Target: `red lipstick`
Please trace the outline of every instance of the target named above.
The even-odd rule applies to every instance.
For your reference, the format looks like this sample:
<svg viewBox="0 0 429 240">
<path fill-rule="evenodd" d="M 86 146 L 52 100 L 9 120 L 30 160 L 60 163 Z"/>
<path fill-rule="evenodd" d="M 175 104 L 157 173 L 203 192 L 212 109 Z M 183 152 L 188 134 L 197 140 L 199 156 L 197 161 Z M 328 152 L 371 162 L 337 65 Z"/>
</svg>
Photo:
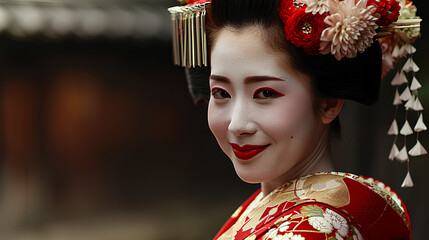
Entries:
<svg viewBox="0 0 429 240">
<path fill-rule="evenodd" d="M 237 158 L 244 160 L 247 160 L 252 158 L 258 154 L 266 149 L 270 144 L 266 145 L 245 145 L 241 147 L 237 144 L 231 143 L 232 148 L 233 146 L 233 151 Z"/>
</svg>

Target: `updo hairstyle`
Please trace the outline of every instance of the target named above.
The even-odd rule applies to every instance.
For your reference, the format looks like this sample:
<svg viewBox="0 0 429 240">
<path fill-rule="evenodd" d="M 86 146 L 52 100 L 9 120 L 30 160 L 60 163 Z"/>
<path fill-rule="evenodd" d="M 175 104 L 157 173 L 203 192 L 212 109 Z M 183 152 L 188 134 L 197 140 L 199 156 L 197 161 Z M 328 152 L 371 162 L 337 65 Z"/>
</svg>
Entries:
<svg viewBox="0 0 429 240">
<path fill-rule="evenodd" d="M 284 29 L 284 25 L 278 13 L 278 7 L 281 0 L 212 0 L 207 10 L 207 29 L 209 50 L 209 54 L 212 45 L 221 29 L 228 27 L 235 29 L 241 29 L 253 25 L 262 26 L 267 43 L 273 50 L 282 52 L 288 55 L 289 63 L 292 67 L 305 74 L 309 75 L 317 106 L 317 99 L 323 98 L 348 99 L 364 104 L 368 105 L 377 101 L 379 92 L 382 69 L 382 56 L 380 47 L 378 41 L 374 40 L 374 43 L 362 53 L 358 53 L 357 57 L 353 58 L 344 58 L 340 61 L 336 60 L 334 56 L 330 54 L 326 55 L 318 55 L 312 56 L 305 54 L 302 50 L 295 46 L 286 39 Z M 210 74 L 207 67 L 199 69 L 188 69 L 187 73 L 188 81 L 193 82 L 205 81 L 202 83 L 191 83 L 198 88 L 190 91 L 195 95 L 199 95 L 201 99 L 209 99 L 208 78 Z M 339 122 L 337 118 L 331 124 L 332 130 L 339 134 Z M 197 77 L 193 79 L 193 74 Z"/>
</svg>

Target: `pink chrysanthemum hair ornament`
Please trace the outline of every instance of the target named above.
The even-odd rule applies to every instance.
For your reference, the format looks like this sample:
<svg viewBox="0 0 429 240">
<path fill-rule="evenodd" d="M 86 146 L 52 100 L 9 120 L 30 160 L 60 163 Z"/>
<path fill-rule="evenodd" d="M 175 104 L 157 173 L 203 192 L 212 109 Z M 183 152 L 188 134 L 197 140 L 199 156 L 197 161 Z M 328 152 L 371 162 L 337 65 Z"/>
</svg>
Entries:
<svg viewBox="0 0 429 240">
<path fill-rule="evenodd" d="M 331 54 L 339 61 L 344 58 L 354 58 L 371 46 L 374 41 L 378 40 L 381 46 L 383 55 L 383 76 L 397 65 L 399 69 L 391 84 L 396 88 L 396 95 L 393 103 L 396 108 L 393 122 L 387 134 L 396 136 L 388 159 L 408 163 L 408 172 L 402 186 L 407 187 L 413 186 L 409 170 L 409 156 L 418 156 L 426 154 L 426 151 L 419 141 L 419 133 L 427 129 L 423 121 L 422 105 L 418 97 L 418 90 L 422 87 L 415 75 L 419 70 L 412 57 L 416 50 L 411 44 L 420 36 L 420 18 L 416 16 L 416 8 L 411 1 L 403 0 L 281 0 L 278 11 L 281 19 L 284 24 L 285 38 L 309 55 Z M 174 60 L 175 64 L 186 67 L 188 72 L 195 68 L 208 66 L 207 40 L 205 24 L 206 10 L 210 0 L 183 0 L 179 2 L 188 5 L 169 8 L 172 19 Z M 404 103 L 405 122 L 400 130 L 398 127 L 397 118 L 399 107 Z M 407 137 L 413 133 L 417 134 L 417 141 L 413 148 L 407 151 L 406 144 Z M 412 129 L 407 119 L 410 110 L 417 112 L 418 118 L 416 125 Z M 397 141 L 399 134 L 404 136 L 404 145 L 400 150 L 397 146 Z"/>
</svg>

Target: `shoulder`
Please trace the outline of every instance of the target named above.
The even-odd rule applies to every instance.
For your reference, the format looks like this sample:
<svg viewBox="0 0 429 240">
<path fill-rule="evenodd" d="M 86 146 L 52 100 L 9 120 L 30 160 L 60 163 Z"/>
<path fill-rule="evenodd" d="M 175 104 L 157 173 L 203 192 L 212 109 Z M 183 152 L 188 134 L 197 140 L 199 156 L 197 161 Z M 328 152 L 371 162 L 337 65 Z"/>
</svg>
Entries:
<svg viewBox="0 0 429 240">
<path fill-rule="evenodd" d="M 408 216 L 404 205 L 396 193 L 383 183 L 376 180 L 350 174 L 333 172 L 335 173 L 319 173 L 306 176 L 295 180 L 279 189 L 275 195 L 279 195 L 278 201 L 295 201 L 295 205 L 283 212 L 279 219 L 285 219 L 271 225 L 271 229 L 265 236 L 280 234 L 288 234 L 298 239 L 305 238 L 305 235 L 312 235 L 310 239 L 330 239 L 339 239 L 351 237 L 355 239 L 410 239 L 410 228 Z M 287 222 L 291 230 L 282 232 Z M 293 193 L 292 198 L 289 193 Z"/>
<path fill-rule="evenodd" d="M 293 190 L 296 194 L 296 196 L 299 201 L 308 200 L 312 200 L 328 204 L 339 208 L 347 206 L 352 206 L 356 207 L 364 205 L 368 208 L 368 204 L 375 206 L 381 205 L 384 207 L 386 204 L 394 210 L 397 214 L 402 216 L 406 220 L 404 204 L 397 194 L 388 186 L 382 182 L 375 179 L 348 173 L 332 172 L 328 172 L 324 173 L 317 173 L 305 176 L 292 181 L 294 183 Z M 284 184 L 283 190 L 292 188 L 292 187 Z"/>
<path fill-rule="evenodd" d="M 218 234 L 215 239 L 280 240 L 278 239 L 298 240 L 309 239 L 313 240 L 322 239 L 326 240 L 343 239 L 365 240 L 372 239 L 382 240 L 401 239 L 410 239 L 411 234 L 408 215 L 405 207 L 399 197 L 386 185 L 376 180 L 350 174 L 333 172 L 334 173 L 319 173 L 313 174 L 293 180 L 278 188 L 263 198 L 259 191 L 246 201 L 229 220 Z"/>
</svg>

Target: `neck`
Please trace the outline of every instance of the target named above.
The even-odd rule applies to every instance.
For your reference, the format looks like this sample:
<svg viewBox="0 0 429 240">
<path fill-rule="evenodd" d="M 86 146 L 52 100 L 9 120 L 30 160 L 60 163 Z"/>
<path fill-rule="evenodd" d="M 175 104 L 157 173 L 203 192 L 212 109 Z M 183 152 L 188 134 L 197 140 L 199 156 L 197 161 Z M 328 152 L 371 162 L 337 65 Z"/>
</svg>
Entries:
<svg viewBox="0 0 429 240">
<path fill-rule="evenodd" d="M 290 170 L 285 174 L 275 179 L 261 183 L 261 188 L 264 196 L 268 195 L 272 191 L 293 179 L 307 175 L 312 173 L 333 171 L 334 170 L 330 152 L 329 147 L 329 127 L 325 127 L 322 131 L 321 136 L 310 154 L 298 163 Z"/>
</svg>

